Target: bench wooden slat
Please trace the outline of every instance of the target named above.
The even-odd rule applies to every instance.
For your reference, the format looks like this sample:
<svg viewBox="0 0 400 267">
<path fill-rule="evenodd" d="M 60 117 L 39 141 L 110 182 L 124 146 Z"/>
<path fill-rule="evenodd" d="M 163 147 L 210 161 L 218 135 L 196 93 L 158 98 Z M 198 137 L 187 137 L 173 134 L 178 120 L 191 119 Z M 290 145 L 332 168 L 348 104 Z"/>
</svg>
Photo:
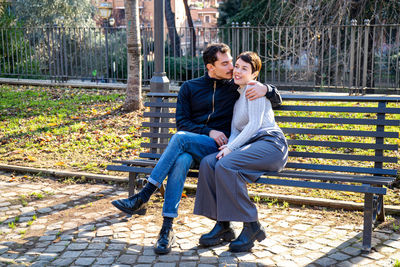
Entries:
<svg viewBox="0 0 400 267">
<path fill-rule="evenodd" d="M 175 118 L 175 113 L 168 113 L 152 112 L 144 112 L 143 115 L 144 117 L 159 118 Z"/>
<path fill-rule="evenodd" d="M 301 163 L 288 162 L 284 168 L 302 169 L 321 170 L 337 172 L 360 173 L 383 175 L 397 176 L 397 171 L 392 169 L 371 168 L 363 167 L 344 166 L 330 165 L 315 164 Z"/>
<path fill-rule="evenodd" d="M 396 114 L 400 114 L 400 109 L 398 108 L 390 108 L 368 107 L 349 107 L 327 106 L 309 106 L 289 105 L 285 105 L 280 108 L 279 109 L 278 113 L 281 111 L 299 111 L 322 112 L 335 112 L 358 113 L 377 113 Z"/>
<path fill-rule="evenodd" d="M 170 102 L 172 103 L 166 102 L 145 102 L 144 105 L 146 107 L 151 107 L 168 108 L 176 108 L 176 103 Z"/>
<path fill-rule="evenodd" d="M 285 170 L 281 172 L 267 172 L 262 176 L 284 177 L 289 178 L 293 178 L 311 180 L 309 179 L 315 180 L 319 180 L 337 182 L 355 183 L 370 184 L 387 185 L 393 182 L 394 177 L 376 176 L 365 176 L 357 175 L 341 174 L 318 172 L 294 171 L 289 170 Z"/>
<path fill-rule="evenodd" d="M 342 142 L 324 141 L 303 140 L 295 139 L 288 139 L 288 144 L 291 145 L 315 146 L 322 147 L 348 148 L 374 149 L 393 150 L 398 150 L 398 146 L 396 145 L 385 144 L 363 143 Z"/>
<path fill-rule="evenodd" d="M 159 159 L 161 156 L 161 154 L 155 153 L 141 153 L 140 152 L 139 157 L 143 158 L 154 159 Z"/>
<path fill-rule="evenodd" d="M 135 160 L 114 160 L 111 162 L 115 163 L 119 163 L 124 165 L 128 165 L 145 166 L 155 166 L 157 163 L 157 161 L 153 160 L 137 159 Z"/>
<path fill-rule="evenodd" d="M 375 187 L 367 185 L 358 185 L 338 184 L 334 184 L 323 182 L 313 182 L 297 180 L 284 180 L 280 179 L 268 178 L 260 177 L 256 182 L 258 183 L 276 185 L 288 186 L 308 188 L 322 189 L 333 190 L 353 192 L 365 193 L 386 194 L 387 189 L 383 187 Z"/>
<path fill-rule="evenodd" d="M 294 122 L 313 123 L 336 124 L 346 124 L 369 125 L 377 125 L 394 126 L 398 126 L 400 125 L 400 121 L 398 120 L 390 120 L 368 119 L 358 119 L 336 118 L 326 118 L 320 117 L 322 118 L 308 117 L 302 117 L 280 116 L 276 116 L 275 118 L 277 122 Z"/>
<path fill-rule="evenodd" d="M 142 137 L 157 138 L 168 138 L 168 139 L 172 137 L 173 135 L 174 134 L 164 133 L 155 133 L 143 132 L 142 135 Z"/>
<path fill-rule="evenodd" d="M 319 141 L 294 140 L 287 140 L 289 145 L 302 145 L 309 146 L 324 147 L 347 148 L 351 148 L 372 149 L 395 150 L 397 150 L 397 145 L 374 144 L 356 143 L 337 142 Z M 167 146 L 167 144 L 156 143 L 141 143 L 141 147 L 148 148 L 160 148 L 165 149 Z"/>
<path fill-rule="evenodd" d="M 159 122 L 143 122 L 142 125 L 142 127 L 149 127 L 166 128 L 175 128 L 176 126 L 176 124 L 175 123 Z"/>
<path fill-rule="evenodd" d="M 144 148 L 158 148 L 165 149 L 167 146 L 167 144 L 153 143 L 141 143 L 140 146 Z"/>
<path fill-rule="evenodd" d="M 286 134 L 300 134 L 323 135 L 344 136 L 348 136 L 371 137 L 379 137 L 394 138 L 398 138 L 399 134 L 398 132 L 391 132 L 363 131 L 342 130 L 324 129 L 318 129 L 296 128 L 289 128 L 281 127 L 282 131 Z"/>
<path fill-rule="evenodd" d="M 150 174 L 152 170 L 152 168 L 136 167 L 124 165 L 108 165 L 107 168 L 107 170 L 117 171 L 126 172 L 142 173 L 146 174 Z"/>
<path fill-rule="evenodd" d="M 305 152 L 289 151 L 289 156 L 292 157 L 298 157 L 313 158 L 334 159 L 343 160 L 364 161 L 389 162 L 392 163 L 397 163 L 397 158 L 395 157 L 375 156 L 353 155 L 341 154 L 335 153 L 325 153 Z"/>
</svg>

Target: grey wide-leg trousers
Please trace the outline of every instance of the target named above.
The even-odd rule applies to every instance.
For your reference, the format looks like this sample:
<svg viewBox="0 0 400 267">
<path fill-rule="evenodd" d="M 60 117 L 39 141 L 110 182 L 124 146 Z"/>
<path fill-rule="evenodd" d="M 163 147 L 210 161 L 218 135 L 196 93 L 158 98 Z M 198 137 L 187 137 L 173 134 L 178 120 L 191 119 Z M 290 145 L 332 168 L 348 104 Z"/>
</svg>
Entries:
<svg viewBox="0 0 400 267">
<path fill-rule="evenodd" d="M 199 171 L 199 176 L 196 195 L 194 214 L 202 215 L 214 220 L 221 221 L 230 221 L 253 222 L 258 220 L 258 216 L 256 207 L 249 197 L 247 190 L 247 184 L 255 181 L 266 171 L 281 171 L 287 162 L 288 153 L 288 149 L 286 141 L 283 134 L 276 136 L 266 135 L 260 136 L 241 147 L 220 160 L 215 159 L 218 152 L 207 156 L 201 161 Z"/>
</svg>

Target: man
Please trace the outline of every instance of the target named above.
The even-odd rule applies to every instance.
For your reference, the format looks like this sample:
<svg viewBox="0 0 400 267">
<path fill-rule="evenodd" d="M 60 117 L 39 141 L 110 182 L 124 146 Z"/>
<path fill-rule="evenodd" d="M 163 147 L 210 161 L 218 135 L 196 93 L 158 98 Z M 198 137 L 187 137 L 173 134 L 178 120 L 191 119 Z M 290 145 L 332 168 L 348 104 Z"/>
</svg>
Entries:
<svg viewBox="0 0 400 267">
<path fill-rule="evenodd" d="M 203 53 L 203 60 L 208 72 L 202 77 L 188 81 L 183 84 L 178 95 L 176 114 L 176 123 L 178 132 L 172 137 L 166 149 L 150 175 L 146 186 L 137 194 L 127 199 L 116 200 L 111 203 L 120 210 L 129 214 L 133 214 L 142 208 L 155 190 L 161 186 L 164 179 L 168 174 L 168 179 L 164 197 L 163 214 L 163 224 L 153 250 L 158 254 L 165 254 L 170 252 L 174 239 L 172 227 L 173 219 L 178 216 L 178 209 L 182 194 L 186 176 L 190 167 L 200 163 L 201 159 L 210 154 L 218 151 L 218 147 L 226 144 L 230 133 L 232 115 L 235 102 L 239 98 L 238 87 L 232 81 L 233 65 L 229 47 L 225 44 L 210 44 Z M 275 105 L 279 105 L 281 101 L 279 94 L 275 87 L 263 85 L 253 80 L 253 87 L 247 91 L 247 97 L 251 100 L 266 95 Z M 216 239 L 223 232 L 225 233 L 227 229 L 221 227 L 220 231 L 216 231 Z"/>
</svg>

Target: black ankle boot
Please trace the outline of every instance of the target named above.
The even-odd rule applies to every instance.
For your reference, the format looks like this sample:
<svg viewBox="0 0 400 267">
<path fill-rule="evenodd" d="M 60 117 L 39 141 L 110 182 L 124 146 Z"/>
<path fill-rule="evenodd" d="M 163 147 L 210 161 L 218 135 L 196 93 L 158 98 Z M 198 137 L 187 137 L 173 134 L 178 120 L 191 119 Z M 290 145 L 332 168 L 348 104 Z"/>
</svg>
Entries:
<svg viewBox="0 0 400 267">
<path fill-rule="evenodd" d="M 228 241 L 228 242 L 235 238 L 235 234 L 233 230 L 230 225 L 230 222 L 217 222 L 212 230 L 208 233 L 201 236 L 199 240 L 200 245 L 207 247 L 217 245 L 223 242 L 224 241 Z"/>
<path fill-rule="evenodd" d="M 266 234 L 264 229 L 261 224 L 258 221 L 254 222 L 244 222 L 243 225 L 243 229 L 241 233 L 237 239 L 231 242 L 229 246 L 229 250 L 232 252 L 241 252 L 250 251 L 250 249 L 254 246 L 254 242 L 256 239 L 259 243 L 260 242 L 266 238 Z"/>
<path fill-rule="evenodd" d="M 115 200 L 111 202 L 115 207 L 124 212 L 130 215 L 137 214 L 145 215 L 146 211 L 146 201 L 145 201 L 141 198 L 140 194 L 136 194 L 136 195 L 130 197 L 126 199 L 121 199 Z"/>
<path fill-rule="evenodd" d="M 162 227 L 162 228 L 159 234 L 156 242 L 154 246 L 154 252 L 157 254 L 168 254 L 171 250 L 171 248 L 175 241 L 175 238 L 174 233 L 172 227 Z"/>
</svg>

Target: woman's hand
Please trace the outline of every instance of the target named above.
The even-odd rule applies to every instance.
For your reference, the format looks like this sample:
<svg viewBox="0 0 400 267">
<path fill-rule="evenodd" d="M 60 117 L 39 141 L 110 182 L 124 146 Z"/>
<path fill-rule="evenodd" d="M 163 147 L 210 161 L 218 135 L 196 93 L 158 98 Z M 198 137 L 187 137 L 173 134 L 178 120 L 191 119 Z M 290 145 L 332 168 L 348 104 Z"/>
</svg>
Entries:
<svg viewBox="0 0 400 267">
<path fill-rule="evenodd" d="M 224 146 L 222 146 L 218 149 L 222 150 L 217 154 L 216 158 L 219 160 L 225 156 L 226 156 L 230 153 L 232 152 L 228 147 L 227 148 L 225 144 Z"/>
</svg>

